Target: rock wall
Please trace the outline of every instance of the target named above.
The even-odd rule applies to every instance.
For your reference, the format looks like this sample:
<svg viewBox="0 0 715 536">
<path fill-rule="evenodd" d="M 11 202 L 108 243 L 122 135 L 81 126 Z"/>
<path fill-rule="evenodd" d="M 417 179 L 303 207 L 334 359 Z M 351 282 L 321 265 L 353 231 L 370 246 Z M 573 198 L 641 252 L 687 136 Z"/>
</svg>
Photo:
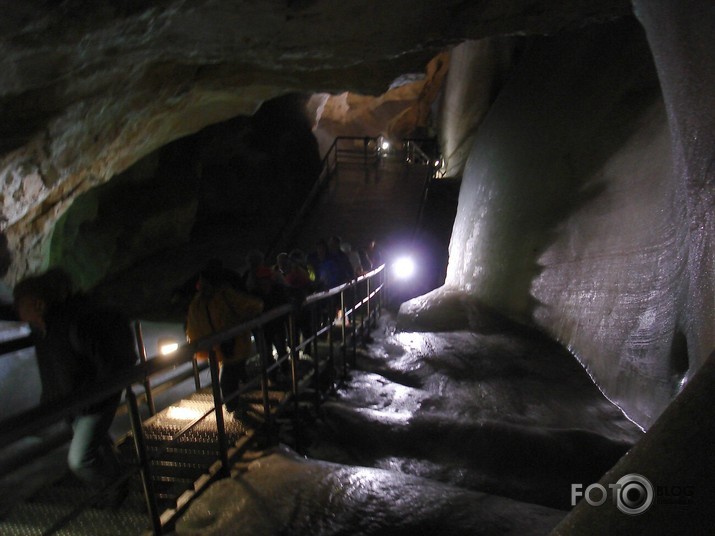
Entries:
<svg viewBox="0 0 715 536">
<path fill-rule="evenodd" d="M 49 263 L 53 266 L 61 266 L 71 275 L 78 288 L 89 289 L 107 276 L 113 276 L 150 254 L 182 245 L 188 241 L 196 217 L 198 202 L 199 165 L 190 138 L 174 142 L 147 156 L 112 180 L 76 197 L 68 209 L 57 221 L 52 234 Z M 138 300 L 142 298 L 135 293 L 131 298 Z"/>
<path fill-rule="evenodd" d="M 712 189 L 702 174 L 689 185 L 677 148 L 687 148 L 688 138 L 673 139 L 666 110 L 643 28 L 632 20 L 531 41 L 479 129 L 467 161 L 451 243 L 446 287 L 402 309 L 405 315 L 424 313 L 432 304 L 449 308 L 469 297 L 522 321 L 536 323 L 566 345 L 580 360 L 608 396 L 638 423 L 647 428 L 704 360 L 713 347 L 712 240 Z M 701 158 L 699 171 L 713 175 Z M 670 145 L 676 145 L 674 165 Z"/>
<path fill-rule="evenodd" d="M 147 156 L 110 181 L 77 196 L 55 225 L 50 248 L 50 265 L 65 267 L 79 287 L 122 308 L 126 313 L 138 318 L 164 320 L 183 319 L 185 312 L 172 296 L 173 291 L 204 266 L 210 258 L 217 258 L 231 269 L 242 270 L 248 250 L 258 248 L 265 251 L 290 219 L 319 173 L 320 163 L 317 144 L 305 111 L 305 95 L 289 94 L 264 103 L 253 116 L 240 116 L 209 126 L 194 134 L 168 144 Z"/>
</svg>

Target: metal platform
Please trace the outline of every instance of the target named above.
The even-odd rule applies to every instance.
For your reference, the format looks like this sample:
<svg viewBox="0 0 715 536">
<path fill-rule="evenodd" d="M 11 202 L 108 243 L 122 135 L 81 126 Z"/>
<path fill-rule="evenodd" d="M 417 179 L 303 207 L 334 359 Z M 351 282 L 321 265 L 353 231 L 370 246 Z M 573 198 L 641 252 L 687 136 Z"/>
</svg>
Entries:
<svg viewBox="0 0 715 536">
<path fill-rule="evenodd" d="M 152 480 L 159 503 L 164 513 L 161 518 L 166 521 L 178 514 L 184 506 L 216 476 L 215 468 L 219 454 L 215 412 L 211 413 L 170 448 L 164 448 L 165 442 L 175 437 L 188 423 L 213 409 L 213 397 L 208 387 L 172 404 L 143 423 L 144 433 L 151 462 Z M 45 534 L 52 526 L 90 498 L 91 490 L 65 470 L 63 476 L 53 481 L 44 482 L 37 492 L 27 499 L 12 506 L 0 519 L 0 534 L 11 536 L 33 536 Z M 118 508 L 90 507 L 53 534 L 78 536 L 121 535 L 135 535 L 152 532 L 139 476 L 133 476 L 129 483 L 129 494 Z M 241 419 L 223 409 L 225 427 L 232 455 L 237 459 L 241 453 L 240 445 L 246 445 L 263 423 L 264 406 L 261 391 L 247 393 L 242 399 L 248 404 L 248 416 Z M 136 463 L 132 440 L 128 438 L 119 444 L 119 452 L 126 464 Z M 287 395 L 283 390 L 268 390 L 270 408 L 273 413 Z M 57 464 L 57 457 L 46 462 Z"/>
</svg>

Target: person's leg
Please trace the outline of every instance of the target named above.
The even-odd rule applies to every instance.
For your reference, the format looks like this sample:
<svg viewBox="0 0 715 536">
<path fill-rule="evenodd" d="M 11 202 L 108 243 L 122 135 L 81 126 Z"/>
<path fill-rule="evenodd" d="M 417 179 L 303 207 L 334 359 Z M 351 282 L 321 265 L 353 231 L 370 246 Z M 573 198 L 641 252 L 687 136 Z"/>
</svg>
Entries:
<svg viewBox="0 0 715 536">
<path fill-rule="evenodd" d="M 276 356 L 271 364 L 277 360 L 285 356 L 288 351 L 287 344 L 286 326 L 285 322 L 278 320 L 270 323 L 266 325 L 266 336 L 268 340 L 269 348 L 274 347 L 276 350 Z M 286 360 L 281 363 L 280 370 L 283 374 L 287 374 L 290 366 L 288 360 Z M 278 370 L 276 369 L 272 372 L 271 379 L 276 382 L 279 378 Z"/>
<path fill-rule="evenodd" d="M 68 455 L 68 465 L 72 472 L 80 479 L 99 488 L 107 485 L 117 478 L 121 470 L 119 462 L 112 448 L 111 439 L 108 432 L 114 418 L 121 395 L 117 394 L 92 413 L 76 417 L 73 423 L 73 434 Z"/>
<path fill-rule="evenodd" d="M 241 380 L 245 381 L 246 377 L 245 360 L 238 361 L 223 361 L 220 377 L 220 386 L 225 406 L 228 411 L 234 411 L 238 408 L 240 401 L 237 392 L 240 386 Z"/>
</svg>

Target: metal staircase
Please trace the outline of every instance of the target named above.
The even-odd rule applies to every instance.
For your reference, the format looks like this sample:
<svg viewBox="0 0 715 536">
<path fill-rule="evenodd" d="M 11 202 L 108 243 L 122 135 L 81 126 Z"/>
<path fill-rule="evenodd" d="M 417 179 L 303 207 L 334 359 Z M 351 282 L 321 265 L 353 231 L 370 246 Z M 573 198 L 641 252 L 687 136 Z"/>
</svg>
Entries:
<svg viewBox="0 0 715 536">
<path fill-rule="evenodd" d="M 358 137 L 337 137 L 325 156 L 321 174 L 303 203 L 269 249 L 271 255 L 295 247 L 310 251 L 317 240 L 336 234 L 348 240 L 356 249 L 367 244 L 374 238 L 385 244 L 408 240 L 414 235 L 426 199 L 425 192 L 434 179 L 439 176 L 440 163 L 435 140 L 405 140 L 396 146 L 381 138 Z"/>
</svg>

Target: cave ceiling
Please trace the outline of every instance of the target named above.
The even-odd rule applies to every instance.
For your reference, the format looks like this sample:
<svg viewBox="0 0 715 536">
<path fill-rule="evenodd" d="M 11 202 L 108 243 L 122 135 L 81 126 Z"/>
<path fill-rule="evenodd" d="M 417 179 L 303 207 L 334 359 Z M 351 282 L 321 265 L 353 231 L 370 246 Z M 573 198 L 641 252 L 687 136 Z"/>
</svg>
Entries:
<svg viewBox="0 0 715 536">
<path fill-rule="evenodd" d="M 345 91 L 380 95 L 399 74 L 421 71 L 432 56 L 462 41 L 496 35 L 545 34 L 631 13 L 628 0 L 556 0 L 412 1 L 370 2 L 322 0 L 241 1 L 235 0 L 164 0 L 149 2 L 134 0 L 53 1 L 43 0 L 3 0 L 0 21 L 0 115 L 0 181 L 0 230 L 7 235 L 14 250 L 27 253 L 9 277 L 33 268 L 32 253 L 70 201 L 81 192 L 106 181 L 158 147 L 209 125 L 242 114 L 251 114 L 266 100 L 292 91 L 337 93 Z"/>
</svg>

